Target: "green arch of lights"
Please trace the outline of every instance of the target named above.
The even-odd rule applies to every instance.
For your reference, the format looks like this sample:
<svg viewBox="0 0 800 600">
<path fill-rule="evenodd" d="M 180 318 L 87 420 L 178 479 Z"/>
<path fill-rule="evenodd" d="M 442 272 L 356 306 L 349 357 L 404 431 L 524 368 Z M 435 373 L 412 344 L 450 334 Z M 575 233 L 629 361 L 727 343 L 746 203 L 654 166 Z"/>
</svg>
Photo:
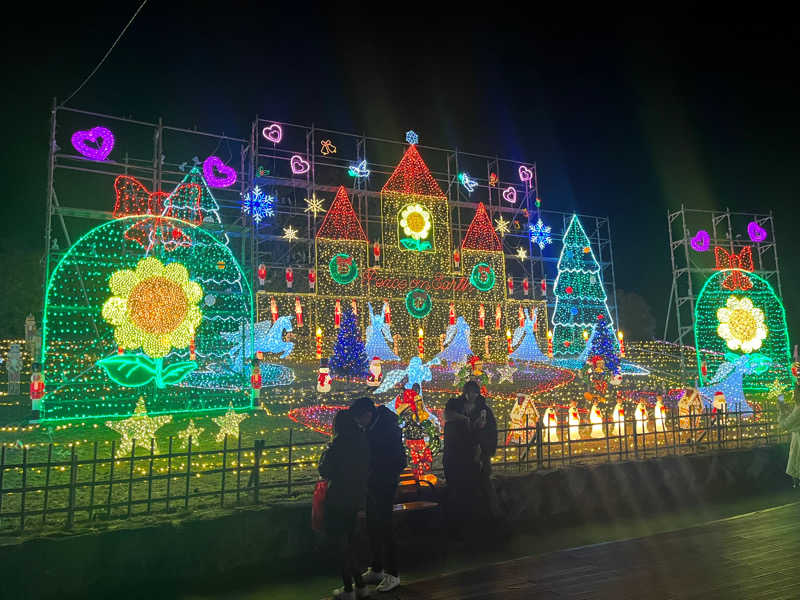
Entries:
<svg viewBox="0 0 800 600">
<path fill-rule="evenodd" d="M 752 298 L 755 307 L 764 311 L 768 334 L 758 351 L 772 359 L 773 365 L 762 375 L 749 375 L 745 377 L 744 389 L 751 392 L 765 392 L 776 378 L 785 385 L 792 385 L 790 368 L 791 362 L 790 345 L 784 305 L 769 282 L 755 273 L 738 269 L 727 269 L 714 272 L 705 282 L 695 302 L 694 323 L 694 335 L 698 373 L 701 385 L 711 379 L 727 353 L 731 352 L 726 343 L 716 332 L 717 324 L 716 310 L 724 305 L 729 296 Z M 753 287 L 749 290 L 728 290 L 722 287 L 722 281 L 734 271 L 740 271 L 752 281 Z M 705 358 L 707 366 L 707 378 L 702 377 L 701 366 Z"/>
<path fill-rule="evenodd" d="M 178 227 L 192 239 L 192 246 L 167 252 L 157 244 L 149 253 L 135 242 L 125 239 L 124 234 L 131 226 L 153 218 L 149 216 L 131 216 L 106 222 L 86 232 L 67 250 L 51 273 L 46 286 L 43 323 L 42 360 L 46 391 L 42 404 L 42 420 L 55 421 L 130 416 L 140 395 L 145 397 L 149 414 L 194 413 L 225 410 L 232 404 L 235 409 L 251 408 L 254 401 L 247 368 L 232 368 L 228 356 L 231 344 L 253 345 L 254 300 L 249 280 L 229 247 L 208 231 L 180 219 L 161 217 L 160 222 Z M 118 269 L 132 268 L 148 254 L 166 263 L 177 261 L 186 265 L 192 278 L 200 282 L 205 295 L 199 306 L 203 311 L 203 319 L 197 333 L 197 355 L 205 354 L 207 362 L 181 385 L 164 390 L 138 388 L 108 387 L 113 384 L 95 362 L 114 353 L 113 330 L 101 317 L 102 302 L 110 295 L 107 279 Z M 219 333 L 237 330 L 239 325 L 249 325 L 240 342 L 225 342 Z M 77 326 L 65 331 L 63 327 L 67 314 L 72 314 Z M 174 350 L 169 356 L 188 355 L 189 349 Z M 215 296 L 214 306 L 207 305 L 204 301 L 210 293 Z M 217 266 L 224 262 L 224 274 Z"/>
</svg>

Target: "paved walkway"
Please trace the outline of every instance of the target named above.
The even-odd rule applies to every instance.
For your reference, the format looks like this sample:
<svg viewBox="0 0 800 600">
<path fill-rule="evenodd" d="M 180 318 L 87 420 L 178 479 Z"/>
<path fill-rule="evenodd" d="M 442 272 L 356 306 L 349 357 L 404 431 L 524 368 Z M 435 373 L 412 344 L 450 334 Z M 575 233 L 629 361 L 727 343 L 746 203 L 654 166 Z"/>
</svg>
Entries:
<svg viewBox="0 0 800 600">
<path fill-rule="evenodd" d="M 800 562 L 800 502 L 680 530 L 636 539 L 592 545 L 499 563 L 413 583 L 379 597 L 386 600 L 462 600 L 581 599 L 692 599 L 800 599 L 800 578 L 797 573 Z"/>
</svg>

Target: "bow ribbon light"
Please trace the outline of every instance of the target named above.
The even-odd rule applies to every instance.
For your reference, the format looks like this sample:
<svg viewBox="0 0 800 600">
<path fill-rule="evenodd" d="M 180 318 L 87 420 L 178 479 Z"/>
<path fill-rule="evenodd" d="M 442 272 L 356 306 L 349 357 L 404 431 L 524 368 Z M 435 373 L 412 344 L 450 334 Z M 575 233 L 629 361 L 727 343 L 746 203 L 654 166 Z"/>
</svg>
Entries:
<svg viewBox="0 0 800 600">
<path fill-rule="evenodd" d="M 750 246 L 745 246 L 739 253 L 729 252 L 723 248 L 717 246 L 714 250 L 717 270 L 734 270 L 722 281 L 722 286 L 726 289 L 733 291 L 739 289 L 745 291 L 751 289 L 753 285 L 750 279 L 743 271 L 753 271 L 753 266 L 752 251 Z"/>
</svg>

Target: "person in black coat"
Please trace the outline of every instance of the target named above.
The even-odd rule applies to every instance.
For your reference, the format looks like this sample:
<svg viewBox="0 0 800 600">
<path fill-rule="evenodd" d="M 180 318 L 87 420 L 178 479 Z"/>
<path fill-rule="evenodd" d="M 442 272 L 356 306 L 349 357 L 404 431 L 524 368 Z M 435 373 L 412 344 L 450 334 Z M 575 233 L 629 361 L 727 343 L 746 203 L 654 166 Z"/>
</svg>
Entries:
<svg viewBox="0 0 800 600">
<path fill-rule="evenodd" d="M 346 409 L 336 412 L 333 424 L 333 439 L 320 458 L 318 470 L 321 477 L 329 481 L 325 502 L 325 529 L 342 561 L 341 571 L 343 587 L 333 591 L 334 598 L 349 600 L 366 596 L 367 590 L 357 563 L 358 555 L 356 542 L 357 516 L 358 511 L 363 505 L 366 492 L 369 464 L 369 445 L 366 436 L 356 423 L 350 411 Z"/>
<path fill-rule="evenodd" d="M 462 397 L 465 407 L 465 411 L 470 420 L 474 439 L 480 449 L 480 471 L 481 487 L 488 505 L 487 517 L 499 517 L 499 510 L 497 497 L 491 481 L 491 458 L 496 454 L 497 446 L 497 426 L 496 419 L 484 396 L 480 392 L 480 388 L 477 382 L 471 380 L 466 382 L 462 389 Z"/>
<path fill-rule="evenodd" d="M 480 464 L 480 448 L 475 438 L 470 420 L 466 413 L 465 403 L 462 397 L 448 399 L 444 414 L 444 433 L 443 462 L 444 472 L 447 483 L 445 503 L 445 512 L 450 534 L 461 536 L 485 506 L 483 491 L 481 487 Z"/>
<path fill-rule="evenodd" d="M 364 582 L 377 584 L 377 591 L 389 591 L 398 586 L 400 582 L 396 559 L 396 551 L 392 525 L 393 504 L 398 484 L 399 475 L 407 465 L 406 452 L 396 414 L 383 405 L 376 407 L 371 398 L 363 397 L 354 401 L 350 409 L 359 425 L 365 429 L 370 449 L 370 461 L 367 491 L 366 515 L 372 555 L 372 561 L 369 569 L 364 574 Z"/>
</svg>

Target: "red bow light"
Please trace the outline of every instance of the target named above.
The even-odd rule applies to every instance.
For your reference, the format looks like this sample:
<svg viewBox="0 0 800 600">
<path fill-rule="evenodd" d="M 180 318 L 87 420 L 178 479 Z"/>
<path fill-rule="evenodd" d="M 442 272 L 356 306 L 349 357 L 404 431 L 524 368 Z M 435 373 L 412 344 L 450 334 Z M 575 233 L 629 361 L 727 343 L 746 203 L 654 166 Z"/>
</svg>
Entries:
<svg viewBox="0 0 800 600">
<path fill-rule="evenodd" d="M 743 271 L 753 271 L 753 266 L 752 251 L 750 246 L 745 246 L 738 254 L 729 252 L 723 248 L 719 247 L 715 247 L 716 270 L 722 270 L 735 269 L 723 280 L 722 285 L 725 289 L 732 290 L 740 289 L 744 291 L 751 289 L 753 285 L 750 279 Z"/>
<path fill-rule="evenodd" d="M 171 194 L 164 192 L 150 192 L 134 177 L 123 175 L 116 178 L 114 185 L 116 200 L 113 212 L 115 219 L 132 216 L 150 215 L 150 218 L 136 222 L 125 233 L 125 238 L 140 244 L 147 252 L 158 242 L 162 243 L 166 251 L 171 251 L 180 246 L 191 246 L 191 240 L 181 229 L 170 222 L 168 218 L 178 218 L 198 225 L 201 221 L 200 199 L 203 190 L 197 183 L 183 183 Z M 174 206 L 174 199 L 183 194 L 189 198 L 189 203 L 185 206 Z"/>
</svg>

